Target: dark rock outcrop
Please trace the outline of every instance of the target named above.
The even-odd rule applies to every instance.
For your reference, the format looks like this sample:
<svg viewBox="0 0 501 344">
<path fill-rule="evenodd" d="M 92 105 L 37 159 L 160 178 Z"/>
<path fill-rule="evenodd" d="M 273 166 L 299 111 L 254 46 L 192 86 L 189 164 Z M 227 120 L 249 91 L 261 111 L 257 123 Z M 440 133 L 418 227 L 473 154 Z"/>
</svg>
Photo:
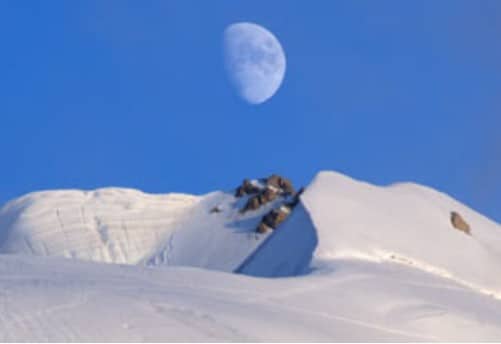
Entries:
<svg viewBox="0 0 501 344">
<path fill-rule="evenodd" d="M 242 197 L 246 195 L 250 195 L 258 193 L 261 189 L 257 186 L 252 183 L 247 179 L 245 179 L 239 187 L 238 186 L 235 193 L 235 197 Z"/>
<path fill-rule="evenodd" d="M 303 191 L 302 187 L 297 194 L 290 180 L 276 174 L 272 174 L 271 176 L 251 182 L 247 179 L 236 189 L 235 196 L 237 197 L 250 196 L 245 204 L 239 212 L 244 213 L 256 210 L 265 205 L 276 200 L 280 197 L 281 201 L 277 202 L 279 205 L 263 216 L 256 229 L 256 233 L 265 233 L 271 230 L 277 229 L 282 222 L 287 218 L 299 202 L 299 197 Z"/>
<path fill-rule="evenodd" d="M 450 220 L 453 227 L 469 235 L 471 234 L 471 229 L 468 223 L 464 220 L 460 214 L 454 211 L 451 211 L 450 216 Z"/>
<path fill-rule="evenodd" d="M 268 187 L 266 187 L 257 194 L 250 197 L 246 204 L 242 209 L 241 212 L 243 213 L 250 210 L 255 210 L 264 205 L 275 200 L 278 196 L 279 195 L 277 191 L 272 188 Z"/>
<path fill-rule="evenodd" d="M 269 227 L 265 224 L 266 223 L 260 222 L 256 230 L 257 233 L 263 234 L 271 230 L 273 229 Z"/>
<path fill-rule="evenodd" d="M 273 229 L 276 229 L 279 225 L 281 223 L 285 220 L 290 213 L 292 209 L 284 205 L 283 205 L 279 207 L 279 208 L 271 210 L 269 213 L 264 216 L 261 222 Z"/>
<path fill-rule="evenodd" d="M 242 213 L 244 213 L 248 211 L 256 210 L 261 206 L 260 199 L 259 195 L 255 195 L 248 199 L 247 203 L 245 205 L 240 211 Z"/>
<path fill-rule="evenodd" d="M 259 194 L 261 204 L 265 204 L 274 200 L 278 197 L 278 192 L 273 189 L 269 187 L 266 187 L 260 195 Z"/>
<path fill-rule="evenodd" d="M 295 193 L 295 191 L 293 186 L 290 180 L 281 176 L 274 174 L 272 175 L 266 179 L 266 185 L 271 186 L 280 190 L 286 195 L 291 195 Z"/>
</svg>

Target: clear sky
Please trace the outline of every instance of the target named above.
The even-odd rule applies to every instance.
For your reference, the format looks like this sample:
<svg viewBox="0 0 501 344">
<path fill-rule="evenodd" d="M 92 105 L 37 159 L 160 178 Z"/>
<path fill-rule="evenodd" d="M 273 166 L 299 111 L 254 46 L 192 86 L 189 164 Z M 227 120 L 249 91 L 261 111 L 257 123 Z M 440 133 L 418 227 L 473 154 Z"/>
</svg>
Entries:
<svg viewBox="0 0 501 344">
<path fill-rule="evenodd" d="M 202 1 L 31 1 L 0 1 L 0 182 L 0 204 L 30 191 L 61 188 L 132 187 L 151 192 L 184 192 L 200 194 L 217 189 L 230 189 L 246 177 L 260 177 L 275 172 L 288 176 L 298 185 L 308 183 L 318 170 L 336 170 L 373 183 L 386 184 L 398 181 L 415 181 L 444 191 L 501 223 L 501 1 L 398 1 L 269 1 Z M 229 24 L 241 21 L 255 22 L 271 30 L 281 42 L 287 57 L 287 69 L 282 88 L 267 102 L 257 106 L 242 102 L 226 78 L 222 55 L 222 33 Z"/>
</svg>

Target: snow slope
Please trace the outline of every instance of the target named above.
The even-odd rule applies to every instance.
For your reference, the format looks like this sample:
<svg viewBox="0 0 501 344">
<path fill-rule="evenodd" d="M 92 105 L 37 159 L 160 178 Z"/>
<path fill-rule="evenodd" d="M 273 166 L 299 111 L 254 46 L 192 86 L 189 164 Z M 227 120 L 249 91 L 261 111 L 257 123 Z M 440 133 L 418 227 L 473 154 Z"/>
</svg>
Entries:
<svg viewBox="0 0 501 344">
<path fill-rule="evenodd" d="M 0 340 L 9 341 L 397 341 L 501 341 L 501 227 L 446 195 L 425 187 L 407 183 L 381 187 L 358 181 L 334 172 L 320 172 L 304 192 L 300 203 L 280 227 L 268 235 L 259 235 L 253 232 L 260 219 L 276 202 L 245 214 L 239 212 L 247 198 L 237 199 L 228 193 L 216 192 L 203 196 L 171 194 L 154 196 L 127 189 L 103 189 L 92 192 L 64 191 L 34 193 L 8 203 L 0 212 Z M 460 213 L 471 226 L 471 236 L 454 229 L 449 218 L 451 210 Z M 258 278 L 244 275 L 272 277 Z"/>
<path fill-rule="evenodd" d="M 315 258 L 320 260 L 341 257 L 362 257 L 379 261 L 392 260 L 452 278 L 485 292 L 501 295 L 501 227 L 446 195 L 429 188 L 410 183 L 379 187 L 358 181 L 334 172 L 323 172 L 318 175 L 302 196 L 302 200 L 310 215 L 317 231 L 319 244 L 315 252 Z M 450 211 L 457 211 L 463 215 L 472 228 L 471 237 L 453 228 L 450 222 Z"/>
<path fill-rule="evenodd" d="M 206 196 L 194 207 L 190 210 L 188 218 L 184 219 L 182 223 L 176 231 L 147 261 L 148 265 L 159 265 L 190 266 L 232 272 L 253 252 L 269 234 L 259 235 L 254 231 L 263 215 L 276 205 L 280 200 L 270 203 L 257 210 L 241 214 L 240 210 L 249 197 L 235 198 L 232 194 L 221 192 L 215 192 Z M 213 208 L 218 208 L 218 213 L 210 213 Z"/>
<path fill-rule="evenodd" d="M 134 342 L 151 341 L 379 341 L 498 341 L 501 337 L 501 307 L 498 301 L 448 280 L 396 264 L 383 264 L 352 260 L 340 260 L 319 272 L 304 277 L 266 279 L 193 268 L 125 266 L 74 261 L 60 258 L 19 256 L 0 256 L 0 341 L 77 341 L 81 342 L 96 341 Z"/>
</svg>

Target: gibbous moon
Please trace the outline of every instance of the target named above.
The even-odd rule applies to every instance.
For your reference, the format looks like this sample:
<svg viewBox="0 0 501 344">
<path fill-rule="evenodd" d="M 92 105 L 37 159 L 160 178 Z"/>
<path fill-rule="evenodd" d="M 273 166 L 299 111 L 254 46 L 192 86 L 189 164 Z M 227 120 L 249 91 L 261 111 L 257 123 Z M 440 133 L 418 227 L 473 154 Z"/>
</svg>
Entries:
<svg viewBox="0 0 501 344">
<path fill-rule="evenodd" d="M 243 22 L 233 24 L 227 27 L 224 34 L 224 48 L 225 64 L 228 76 L 242 98 L 252 104 L 259 104 L 264 102 L 273 96 L 280 86 L 283 80 L 286 68 L 286 60 L 284 52 L 278 40 L 273 34 L 263 27 L 252 23 Z"/>
</svg>

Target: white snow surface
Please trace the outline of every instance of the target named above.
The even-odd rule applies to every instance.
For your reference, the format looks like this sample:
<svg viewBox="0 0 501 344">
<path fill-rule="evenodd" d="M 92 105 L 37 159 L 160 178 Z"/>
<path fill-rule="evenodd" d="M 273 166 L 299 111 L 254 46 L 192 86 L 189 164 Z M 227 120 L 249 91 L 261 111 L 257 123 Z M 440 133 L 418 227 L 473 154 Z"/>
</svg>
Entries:
<svg viewBox="0 0 501 344">
<path fill-rule="evenodd" d="M 481 291 L 501 297 L 501 227 L 497 224 L 444 194 L 423 186 L 410 183 L 401 183 L 385 187 L 380 187 L 357 181 L 335 172 L 321 172 L 302 195 L 302 201 L 310 215 L 318 236 L 318 245 L 315 252 L 315 259 L 319 260 L 332 259 L 337 257 L 350 258 L 359 258 L 381 261 L 391 260 L 412 266 L 453 279 Z M 450 221 L 450 211 L 458 211 L 471 226 L 471 236 L 453 228 Z"/>
<path fill-rule="evenodd" d="M 193 266 L 228 271 L 233 271 L 258 245 L 267 236 L 257 236 L 254 231 L 262 215 L 272 207 L 273 203 L 257 211 L 241 215 L 239 210 L 248 198 L 237 199 L 228 193 L 216 192 L 203 196 L 179 194 L 153 195 L 130 189 L 107 188 L 94 191 L 50 191 L 33 193 L 10 202 L 0 210 L 0 253 L 21 254 L 31 254 L 39 256 L 57 256 L 108 263 L 156 265 L 160 264 Z M 219 213 L 210 213 L 214 207 L 218 208 Z"/>
<path fill-rule="evenodd" d="M 118 341 L 122 342 L 163 341 L 448 341 L 498 341 L 501 337 L 501 308 L 498 301 L 449 280 L 397 264 L 382 264 L 359 260 L 338 260 L 307 276 L 290 278 L 258 278 L 196 268 L 111 265 L 49 257 L 5 256 L 0 257 L 0 341 L 28 341 L 32 342 L 59 341 Z"/>
<path fill-rule="evenodd" d="M 129 189 L 107 188 L 94 191 L 69 190 L 38 192 L 30 194 L 8 203 L 0 212 L 0 236 L 3 240 L 0 244 L 0 253 L 32 254 L 46 256 L 56 256 L 112 263 L 122 263 L 133 264 L 139 262 L 148 252 L 152 252 L 163 238 L 174 230 L 177 223 L 186 217 L 188 210 L 200 201 L 199 197 L 179 194 L 151 195 Z"/>
<path fill-rule="evenodd" d="M 248 198 L 237 199 L 228 193 L 216 192 L 201 196 L 176 194 L 150 195 L 134 190 L 113 188 L 86 192 L 74 190 L 33 193 L 9 202 L 0 211 L 0 341 L 432 341 L 501 341 L 501 226 L 446 195 L 429 188 L 409 183 L 380 187 L 357 181 L 335 172 L 321 172 L 305 190 L 298 205 L 286 221 L 270 235 L 258 235 L 253 232 L 261 217 L 281 201 L 242 215 L 239 211 Z M 454 229 L 449 218 L 451 211 L 457 211 L 471 225 L 471 236 Z"/>
</svg>

